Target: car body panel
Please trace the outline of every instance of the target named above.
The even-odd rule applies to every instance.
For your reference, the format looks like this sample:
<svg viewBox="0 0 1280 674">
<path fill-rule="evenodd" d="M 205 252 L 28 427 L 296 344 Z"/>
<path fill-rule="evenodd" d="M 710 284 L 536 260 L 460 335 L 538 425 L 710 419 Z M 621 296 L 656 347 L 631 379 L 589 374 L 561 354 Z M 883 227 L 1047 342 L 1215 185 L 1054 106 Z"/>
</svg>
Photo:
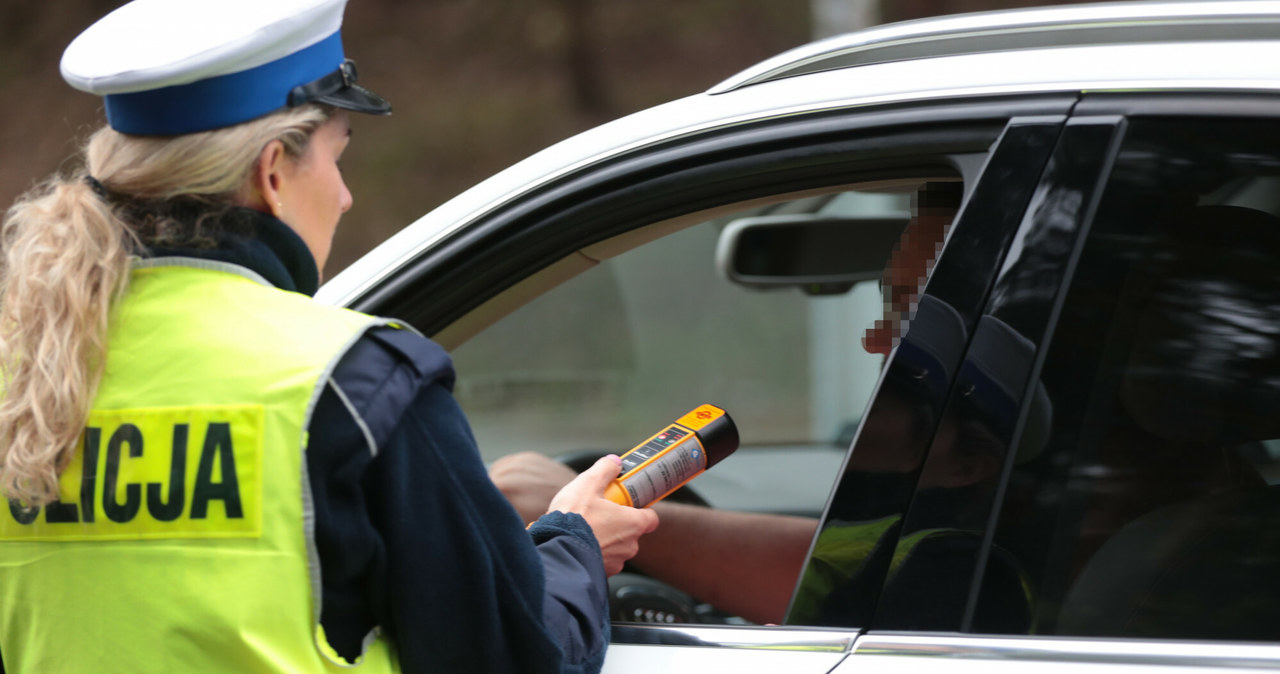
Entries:
<svg viewBox="0 0 1280 674">
<path fill-rule="evenodd" d="M 381 279 L 464 225 L 513 199 L 606 160 L 681 139 L 741 125 L 784 119 L 817 111 L 871 107 L 914 101 L 1060 92 L 1157 90 L 1186 91 L 1280 90 L 1280 76 L 1268 65 L 1276 44 L 1264 41 L 1113 45 L 1031 50 L 1017 53 L 972 54 L 888 63 L 816 73 L 804 78 L 788 78 L 716 95 L 700 94 L 642 111 L 564 140 L 495 175 L 455 197 L 392 237 L 325 284 L 317 295 L 322 302 L 350 304 Z"/>
<path fill-rule="evenodd" d="M 754 66 L 705 92 L 640 112 L 564 140 L 490 178 L 427 214 L 331 280 L 316 295 L 320 301 L 393 315 L 406 308 L 411 322 L 453 351 L 518 310 L 657 241 L 738 215 L 870 184 L 885 186 L 905 178 L 936 179 L 935 168 L 964 183 L 965 199 L 925 293 L 954 307 L 968 328 L 945 387 L 948 410 L 961 407 L 967 394 L 953 370 L 980 368 L 984 354 L 975 346 L 978 324 L 1019 299 L 1018 325 L 1033 355 L 1010 370 L 1024 379 L 1003 447 L 1014 447 L 1035 423 L 1031 398 L 1076 275 L 1081 254 L 1130 126 L 1148 119 L 1249 118 L 1254 125 L 1280 119 L 1280 71 L 1273 66 L 1280 37 L 1280 1 L 1231 1 L 1119 3 L 962 15 L 879 27 L 802 47 Z M 985 627 L 977 616 L 1001 555 L 997 522 L 1005 499 L 1020 496 L 1006 482 L 1027 456 L 1002 455 L 998 490 L 973 501 L 974 526 L 965 532 L 962 561 L 943 570 L 964 608 L 936 628 L 897 627 L 894 616 L 945 612 L 940 601 L 889 591 L 890 577 L 914 551 L 910 535 L 896 535 L 892 571 L 877 567 L 866 572 L 873 592 L 847 622 L 813 622 L 828 627 L 754 626 L 735 618 L 714 626 L 616 624 L 604 671 L 881 672 L 1095 671 L 1103 674 L 1280 669 L 1280 643 L 1035 636 L 1036 623 L 1005 632 Z M 867 426 L 877 418 L 894 352 L 867 402 L 844 412 L 858 423 L 851 449 L 798 440 L 745 448 L 692 486 L 715 507 L 783 514 L 822 515 L 824 524 L 839 525 L 840 490 L 829 483 L 850 474 L 853 458 L 875 451 Z M 845 314 L 833 313 L 807 327 L 841 333 L 823 347 L 813 339 L 809 368 L 822 371 L 836 350 L 854 348 Z M 932 534 L 928 520 L 917 522 L 924 498 L 912 490 L 892 510 L 907 533 Z M 944 472 L 932 466 L 948 445 L 932 425 L 925 458 L 911 489 Z M 1280 209 L 1265 165 L 1244 197 Z M 1179 155 L 1158 166 L 1173 174 L 1197 163 Z M 1044 496 L 1047 502 L 1078 485 L 1071 482 Z M 701 391 L 694 381 L 682 381 L 679 394 Z M 1015 272 L 1035 262 L 1040 276 Z M 518 385 L 539 384 L 527 370 Z M 563 384 L 580 373 L 558 372 Z M 1250 167 L 1250 157 L 1225 158 Z"/>
<path fill-rule="evenodd" d="M 857 633 L 849 631 L 826 631 L 801 628 L 735 628 L 627 626 L 615 629 L 614 643 L 606 655 L 604 670 L 613 674 L 660 671 L 737 671 L 763 674 L 767 672 L 793 672 L 797 674 L 813 674 L 829 672 L 851 651 Z M 643 645 L 648 639 L 672 639 L 686 642 L 661 646 Z"/>
<path fill-rule="evenodd" d="M 762 82 L 828 70 L 888 61 L 982 52 L 1009 51 L 1050 46 L 1193 40 L 1238 40 L 1254 34 L 1267 39 L 1274 37 L 1280 2 L 1251 0 L 1221 1 L 1208 3 L 1163 2 L 1092 4 L 1086 6 L 1062 5 L 942 16 L 871 27 L 855 33 L 839 35 L 805 45 L 766 60 L 739 73 L 710 89 L 708 93 L 721 93 Z"/>
<path fill-rule="evenodd" d="M 1078 672 L 1083 669 L 1104 674 L 1184 674 L 1189 671 L 1215 672 L 1265 671 L 1280 668 L 1280 646 L 1259 644 L 1181 643 L 1164 641 L 1114 640 L 1093 640 L 1021 637 L 995 638 L 953 634 L 916 635 L 872 632 L 859 638 L 851 655 L 831 674 L 943 672 L 947 674 L 981 674 L 985 672 Z"/>
<path fill-rule="evenodd" d="M 771 674 L 781 672 L 792 674 L 824 674 L 831 671 L 845 656 L 841 653 L 799 653 L 789 650 L 772 650 L 716 649 L 693 647 L 664 647 L 659 649 L 648 646 L 615 643 L 607 653 L 603 671 L 613 674 L 651 674 L 655 672 L 702 672 L 731 671 L 746 674 Z"/>
<path fill-rule="evenodd" d="M 1074 95 L 1040 95 L 1031 97 L 966 100 L 940 105 L 908 105 L 837 114 L 814 114 L 728 130 L 624 155 L 507 201 L 412 259 L 350 305 L 361 310 L 378 311 L 388 302 L 409 308 L 414 315 L 400 315 L 431 336 L 437 333 L 497 291 L 577 252 L 591 258 L 585 248 L 644 226 L 681 221 L 705 210 L 824 187 L 900 178 L 907 164 L 969 174 L 981 168 L 981 156 L 998 137 L 1011 116 L 1062 115 L 1075 102 Z"/>
</svg>

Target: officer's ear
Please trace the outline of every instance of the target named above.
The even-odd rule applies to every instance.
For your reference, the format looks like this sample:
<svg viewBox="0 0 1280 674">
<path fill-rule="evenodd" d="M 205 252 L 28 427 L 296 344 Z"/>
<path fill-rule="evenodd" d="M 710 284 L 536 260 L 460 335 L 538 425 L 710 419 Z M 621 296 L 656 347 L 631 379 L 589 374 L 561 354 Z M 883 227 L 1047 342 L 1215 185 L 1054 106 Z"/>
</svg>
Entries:
<svg viewBox="0 0 1280 674">
<path fill-rule="evenodd" d="M 272 140 L 264 146 L 259 155 L 250 180 L 251 193 L 249 207 L 268 213 L 284 221 L 284 197 L 282 193 L 286 188 L 291 159 L 286 153 L 283 143 L 279 140 Z"/>
</svg>

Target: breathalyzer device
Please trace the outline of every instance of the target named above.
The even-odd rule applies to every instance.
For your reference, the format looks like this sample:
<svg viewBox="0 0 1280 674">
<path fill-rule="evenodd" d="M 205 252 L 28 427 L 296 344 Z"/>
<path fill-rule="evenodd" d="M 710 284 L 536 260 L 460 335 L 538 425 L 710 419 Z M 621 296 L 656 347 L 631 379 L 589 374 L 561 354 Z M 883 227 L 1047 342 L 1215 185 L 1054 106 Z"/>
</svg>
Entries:
<svg viewBox="0 0 1280 674">
<path fill-rule="evenodd" d="M 621 456 L 622 464 L 620 475 L 605 489 L 604 497 L 619 504 L 642 508 L 657 502 L 685 484 L 735 451 L 740 443 L 736 426 L 724 409 L 708 404 L 702 404 L 644 442 Z"/>
</svg>

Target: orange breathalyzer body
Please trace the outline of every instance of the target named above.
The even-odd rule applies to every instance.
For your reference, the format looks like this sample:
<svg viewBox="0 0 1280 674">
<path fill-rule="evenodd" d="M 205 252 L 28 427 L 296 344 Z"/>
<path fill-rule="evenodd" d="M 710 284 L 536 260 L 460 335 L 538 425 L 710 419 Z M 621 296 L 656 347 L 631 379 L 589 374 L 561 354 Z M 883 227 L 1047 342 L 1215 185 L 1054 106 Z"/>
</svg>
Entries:
<svg viewBox="0 0 1280 674">
<path fill-rule="evenodd" d="M 725 410 L 710 404 L 702 404 L 641 444 L 621 456 L 622 466 L 620 475 L 605 489 L 604 497 L 619 504 L 642 508 L 657 502 L 685 484 L 735 451 L 740 443 L 736 426 Z"/>
</svg>

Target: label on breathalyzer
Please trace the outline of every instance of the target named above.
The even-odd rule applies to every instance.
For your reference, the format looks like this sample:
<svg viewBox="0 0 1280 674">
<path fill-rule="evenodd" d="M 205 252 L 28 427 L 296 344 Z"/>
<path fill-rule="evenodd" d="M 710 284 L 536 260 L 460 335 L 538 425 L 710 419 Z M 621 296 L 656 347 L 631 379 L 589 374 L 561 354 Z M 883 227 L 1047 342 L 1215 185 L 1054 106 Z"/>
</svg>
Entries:
<svg viewBox="0 0 1280 674">
<path fill-rule="evenodd" d="M 674 425 L 654 440 L 667 436 L 664 440 L 674 441 L 685 438 L 673 446 L 668 441 L 661 447 L 650 447 L 653 441 L 625 456 L 620 483 L 628 492 L 635 507 L 642 507 L 671 491 L 706 467 L 707 459 L 705 451 L 697 437 Z M 667 450 L 640 471 L 632 471 L 636 466 L 663 450 Z"/>
<path fill-rule="evenodd" d="M 627 473 L 688 435 L 688 431 L 677 425 L 672 425 L 660 433 L 655 435 L 642 445 L 623 455 L 621 472 L 623 476 Z"/>
</svg>

